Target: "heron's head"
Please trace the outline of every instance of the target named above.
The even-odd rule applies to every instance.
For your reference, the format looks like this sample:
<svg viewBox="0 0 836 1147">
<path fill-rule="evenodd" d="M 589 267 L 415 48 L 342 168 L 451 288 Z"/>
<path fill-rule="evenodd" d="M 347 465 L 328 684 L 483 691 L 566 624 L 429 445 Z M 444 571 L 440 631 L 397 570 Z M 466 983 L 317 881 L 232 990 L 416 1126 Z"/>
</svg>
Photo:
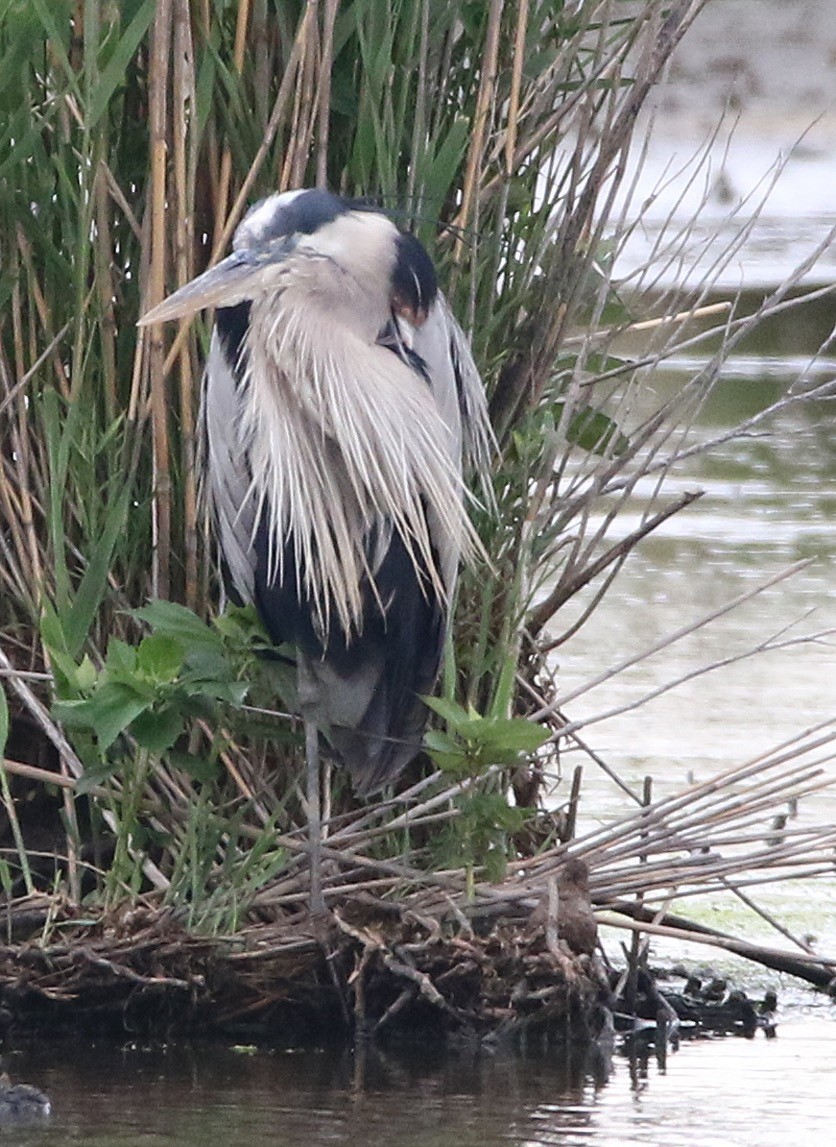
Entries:
<svg viewBox="0 0 836 1147">
<path fill-rule="evenodd" d="M 347 308 L 367 323 L 372 340 L 393 312 L 417 328 L 425 321 L 437 294 L 437 280 L 431 259 L 416 237 L 399 229 L 385 214 L 321 189 L 303 189 L 274 195 L 253 206 L 234 234 L 232 255 L 182 287 L 144 315 L 139 326 L 190 316 L 205 308 L 231 306 L 292 287 L 308 291 L 328 313 L 335 315 Z"/>
</svg>

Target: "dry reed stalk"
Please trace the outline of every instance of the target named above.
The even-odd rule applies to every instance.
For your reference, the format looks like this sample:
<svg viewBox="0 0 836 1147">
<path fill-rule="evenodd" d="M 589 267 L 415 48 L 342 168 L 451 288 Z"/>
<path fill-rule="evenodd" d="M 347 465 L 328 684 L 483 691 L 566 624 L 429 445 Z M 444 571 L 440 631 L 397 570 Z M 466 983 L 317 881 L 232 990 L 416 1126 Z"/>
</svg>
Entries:
<svg viewBox="0 0 836 1147">
<path fill-rule="evenodd" d="M 714 896 L 723 891 L 737 891 L 743 888 L 765 888 L 792 881 L 810 881 L 833 876 L 834 870 L 832 858 L 824 862 L 811 861 L 807 864 L 798 864 L 785 874 L 768 871 L 764 874 L 748 876 L 735 873 L 734 884 L 726 887 L 721 877 L 721 886 L 707 885 L 703 887 L 693 887 L 688 886 L 676 887 L 665 897 L 672 902 L 686 900 L 690 902 L 701 896 Z"/>
<path fill-rule="evenodd" d="M 229 143 L 222 150 L 220 168 L 213 204 L 213 216 L 215 223 L 215 233 L 213 247 L 216 251 L 220 245 L 218 241 L 227 217 L 232 175 L 232 155 Z M 238 76 L 242 74 L 247 43 L 247 30 L 250 21 L 251 5 L 250 0 L 238 0 L 235 36 L 233 52 L 233 67 Z"/>
<path fill-rule="evenodd" d="M 34 266 L 31 245 L 19 224 L 16 230 L 16 247 L 27 274 L 27 289 L 29 297 L 34 305 L 45 341 L 53 348 L 49 356 L 60 393 L 67 400 L 70 395 L 70 384 L 65 365 L 58 351 L 50 314 L 50 307 L 45 297 Z M 22 348 L 22 340 L 19 333 L 23 327 L 19 304 L 13 309 L 13 317 L 18 335 L 15 341 L 18 352 L 17 361 L 19 378 L 26 373 Z M 36 356 L 30 354 L 30 360 Z"/>
<path fill-rule="evenodd" d="M 636 842 L 628 840 L 622 845 L 599 852 L 580 853 L 584 860 L 594 869 L 602 887 L 620 879 L 632 879 L 634 885 L 649 888 L 656 877 L 656 884 L 667 884 L 672 865 L 676 867 L 681 879 L 708 879 L 718 868 L 730 872 L 747 866 L 756 867 L 759 857 L 764 863 L 777 864 L 783 854 L 773 850 L 748 854 L 744 865 L 739 855 L 725 859 L 703 851 L 706 846 L 696 832 L 690 840 L 684 840 L 678 833 L 669 838 L 663 837 L 658 841 L 650 841 L 648 848 L 648 854 L 662 853 L 667 859 L 649 861 L 631 877 L 623 877 L 616 865 L 628 870 L 637 860 L 639 855 Z M 767 804 L 766 808 L 775 808 L 774 804 Z"/>
<path fill-rule="evenodd" d="M 225 219 L 223 228 L 212 248 L 211 264 L 218 260 L 227 247 L 234 231 L 243 214 L 245 205 L 252 193 L 253 186 L 263 167 L 287 109 L 287 105 L 296 83 L 308 35 L 308 26 L 311 19 L 311 7 L 306 5 L 281 81 L 264 137 L 243 179 L 240 190 L 228 215 Z"/>
<path fill-rule="evenodd" d="M 686 310 L 639 321 L 628 321 L 617 326 L 600 326 L 594 331 L 583 335 L 567 336 L 563 343 L 564 347 L 576 346 L 587 348 L 599 339 L 606 341 L 616 337 L 657 330 L 668 327 L 672 328 L 679 334 L 684 326 L 695 320 L 720 315 L 730 316 L 734 306 L 729 300 L 702 306 L 694 306 Z M 598 385 L 616 376 L 626 368 L 622 367 L 606 371 L 587 381 L 586 386 Z M 704 341 L 707 336 L 705 332 L 701 332 L 692 340 L 678 341 L 678 345 L 683 348 L 690 342 L 693 346 L 694 340 Z M 631 359 L 630 370 L 643 363 L 643 359 Z M 653 360 L 649 358 L 645 365 L 650 365 Z"/>
<path fill-rule="evenodd" d="M 232 207 L 225 216 L 213 243 L 208 266 L 214 265 L 226 251 L 235 229 L 243 216 L 247 203 L 280 128 L 296 83 L 300 62 L 307 39 L 307 27 L 311 9 L 306 5 L 279 88 L 263 138 L 247 171 Z M 164 364 L 164 375 L 168 375 L 181 355 L 192 326 L 192 319 L 182 321 L 173 340 Z M 216 190 L 213 199 L 216 203 L 219 194 Z M 222 216 L 215 215 L 219 222 Z"/>
<path fill-rule="evenodd" d="M 176 205 L 177 227 L 172 229 L 174 274 L 177 285 L 185 283 L 193 276 L 195 176 L 197 161 L 197 134 L 186 130 L 191 118 L 197 114 L 193 47 L 188 0 L 178 0 L 175 6 L 173 32 L 172 119 L 172 196 Z M 197 497 L 195 416 L 194 407 L 195 383 L 191 347 L 184 345 L 179 355 L 180 468 L 183 476 L 182 519 L 182 546 L 184 557 L 184 600 L 193 610 L 200 606 Z"/>
<path fill-rule="evenodd" d="M 634 863 L 641 855 L 649 856 L 658 849 L 680 853 L 684 849 L 697 850 L 711 839 L 711 833 L 719 824 L 742 823 L 800 794 L 809 794 L 833 784 L 832 778 L 821 775 L 821 768 L 800 763 L 788 769 L 782 768 L 786 761 L 832 741 L 832 734 L 798 746 L 791 752 L 776 751 L 772 759 L 758 759 L 674 796 L 663 799 L 614 826 L 596 830 L 531 861 L 516 861 L 508 865 L 515 881 L 541 880 L 567 855 L 585 858 L 593 868 L 594 878 L 603 884 L 618 878 L 612 866 L 617 863 Z M 773 866 L 809 851 L 810 840 L 828 843 L 832 829 L 798 833 L 798 845 L 774 846 L 746 857 L 745 864 L 738 855 L 722 862 L 742 869 L 753 863 Z M 704 875 L 712 861 L 697 856 L 689 861 L 680 858 L 659 864 L 660 883 L 673 871 L 691 876 L 690 866 L 702 868 Z M 648 859 L 641 867 L 640 879 L 647 883 L 652 875 L 653 862 Z M 755 777 L 755 781 L 743 795 L 732 790 L 743 781 Z"/>
<path fill-rule="evenodd" d="M 154 17 L 149 76 L 150 166 L 151 191 L 149 201 L 150 260 L 146 282 L 145 309 L 149 309 L 165 298 L 167 283 L 167 208 L 168 108 L 169 68 L 172 52 L 173 0 L 159 0 Z M 165 353 L 163 327 L 158 324 L 148 329 L 146 371 L 149 378 L 149 386 L 154 466 L 153 516 L 154 523 L 152 589 L 154 595 L 167 599 L 170 593 L 172 524 L 170 499 L 172 490 L 170 467 L 171 453 L 168 426 L 168 397 L 164 371 Z"/>
<path fill-rule="evenodd" d="M 10 759 L 6 757 L 2 759 L 2 764 L 8 773 L 36 781 L 40 783 L 54 785 L 61 788 L 75 789 L 77 785 L 77 779 L 63 773 L 56 774 L 55 772 Z M 106 791 L 102 787 L 92 790 L 97 796 L 107 796 Z"/>
<path fill-rule="evenodd" d="M 760 906 L 738 887 L 724 881 L 725 886 L 744 905 L 763 919 L 771 927 L 782 935 L 797 947 L 811 955 L 815 954 L 811 944 L 802 938 L 797 937 L 772 914 Z"/>
<path fill-rule="evenodd" d="M 508 180 L 512 179 L 517 166 L 515 162 L 517 139 L 518 138 L 525 46 L 529 17 L 529 0 L 518 0 L 516 21 L 514 31 L 514 45 L 507 119 L 504 147 L 505 155 L 505 173 Z"/>
<path fill-rule="evenodd" d="M 454 258 L 458 262 L 463 258 L 464 249 L 461 233 L 472 225 L 476 209 L 475 204 L 478 193 L 478 177 L 486 144 L 491 108 L 495 98 L 501 23 L 504 0 L 491 0 L 487 20 L 487 30 L 484 49 L 480 63 L 480 80 L 461 194 L 461 207 L 451 226 L 460 233 L 454 245 Z"/>
<path fill-rule="evenodd" d="M 770 778 L 771 784 L 764 781 L 755 782 L 740 796 L 734 790 L 729 796 L 724 789 L 712 795 L 712 799 L 700 808 L 694 808 L 701 802 L 699 797 L 677 816 L 656 807 L 648 810 L 646 822 L 638 816 L 632 818 L 631 835 L 634 839 L 639 826 L 644 823 L 652 843 L 660 841 L 664 844 L 670 841 L 677 847 L 694 847 L 693 838 L 689 836 L 696 828 L 703 828 L 706 818 L 710 816 L 712 825 L 723 824 L 731 819 L 736 821 L 743 811 L 747 815 L 772 806 L 776 800 L 787 799 L 793 794 L 803 794 L 831 783 L 827 778 L 818 785 L 803 785 L 821 775 L 822 769 L 795 768 L 786 770 L 777 778 Z M 607 856 L 618 854 L 611 841 L 606 846 Z M 599 847 L 593 846 L 592 851 L 604 851 Z"/>
<path fill-rule="evenodd" d="M 803 764 L 781 769 L 788 755 L 779 752 L 774 760 L 756 761 L 730 771 L 722 784 L 711 782 L 698 787 L 703 808 L 692 811 L 688 796 L 663 799 L 604 834 L 597 830 L 584 848 L 583 841 L 554 849 L 550 859 L 513 863 L 513 887 L 475 885 L 476 902 L 494 906 L 523 901 L 535 905 L 568 855 L 583 856 L 593 867 L 591 885 L 598 903 L 637 893 L 652 897 L 660 890 L 673 896 L 684 883 L 692 890 L 704 884 L 717 890 L 728 877 L 773 868 L 772 880 L 819 872 L 835 838 L 833 830 L 791 830 L 785 844 L 725 857 L 704 857 L 698 852 L 719 825 L 742 823 L 795 795 L 806 795 L 833 782 L 819 778 L 820 770 Z M 374 880 L 375 889 L 405 892 L 404 881 L 415 890 L 408 898 L 423 912 L 444 911 L 450 906 L 449 896 L 462 897 L 467 883 L 465 869 L 443 871 L 444 897 L 430 887 L 425 874 L 410 865 L 391 866 L 361 852 L 379 835 L 392 830 L 392 823 L 358 830 L 349 824 L 331 835 L 329 857 L 338 870 L 325 878 L 328 889 L 344 888 L 337 871 L 361 872 L 374 868 L 392 875 Z M 259 904 L 302 903 L 307 888 L 307 874 L 302 870 L 294 877 L 288 874 L 259 897 Z M 764 835 L 750 834 L 722 838 L 728 847 L 760 843 Z M 757 778 L 746 793 L 730 792 L 742 779 Z M 299 866 L 304 865 L 304 843 L 294 841 Z M 397 818 L 400 825 L 413 823 L 414 809 Z M 424 810 L 437 806 L 435 797 L 421 803 Z M 439 814 L 425 811 L 426 824 Z M 664 808 L 671 809 L 670 824 L 664 820 Z M 693 855 L 683 858 L 682 850 L 690 850 Z M 340 841 L 353 847 L 334 847 Z M 810 744 L 794 751 L 810 751 Z"/>
<path fill-rule="evenodd" d="M 30 896 L 35 892 L 29 862 L 29 856 L 8 781 L 8 771 L 5 767 L 2 757 L 0 757 L 0 795 L 9 825 L 11 829 L 12 839 L 23 877 L 26 894 Z"/>
<path fill-rule="evenodd" d="M 562 605 L 615 563 L 619 563 L 634 550 L 641 541 L 665 522 L 703 496 L 703 491 L 692 491 L 686 493 L 653 515 L 630 533 L 593 559 L 589 557 L 582 563 L 569 563 L 554 589 L 529 615 L 526 628 L 532 638 L 536 638 L 541 631 Z M 565 634 L 559 642 L 547 641 L 539 647 L 542 652 L 549 652 L 565 640 Z M 563 707 L 566 702 L 564 698 L 555 701 L 555 706 Z M 562 729 L 556 736 L 566 735 Z M 566 733 L 576 726 L 570 726 Z"/>
<path fill-rule="evenodd" d="M 661 799 L 655 803 L 654 815 L 668 815 L 690 806 L 695 802 L 711 799 L 713 795 L 747 779 L 761 771 L 777 767 L 805 753 L 831 743 L 836 737 L 834 733 L 816 736 L 821 730 L 832 726 L 832 721 L 826 721 L 797 735 L 770 752 L 762 754 L 740 765 L 732 767 L 679 793 Z M 637 831 L 642 822 L 642 813 L 627 818 L 618 825 L 594 830 L 575 841 L 573 847 L 578 848 L 598 846 L 603 847 L 624 832 Z M 814 738 L 805 743 L 805 738 Z"/>
<path fill-rule="evenodd" d="M 768 949 L 731 938 L 708 935 L 700 932 L 668 927 L 664 925 L 633 921 L 609 912 L 596 912 L 596 918 L 599 924 L 624 929 L 716 947 L 740 955 L 750 954 L 754 950 L 760 951 L 762 957 L 764 953 L 769 952 L 777 959 L 785 958 L 787 954 L 777 949 Z M 801 952 L 793 954 L 793 959 L 813 966 L 836 967 L 836 959 Z"/>
<path fill-rule="evenodd" d="M 321 59 L 319 17 L 319 0 L 308 0 L 313 13 L 306 29 L 305 49 L 300 66 L 302 81 L 297 90 L 300 101 L 298 119 L 294 117 L 295 122 L 291 134 L 290 155 L 291 159 L 289 181 L 282 180 L 281 185 L 292 188 L 304 185 L 310 157 L 314 150 L 316 137 L 316 123 L 320 106 L 316 91 Z"/>
<path fill-rule="evenodd" d="M 713 863 L 688 862 L 680 856 L 663 865 L 653 866 L 648 873 L 637 873 L 632 877 L 625 874 L 601 873 L 590 884 L 595 904 L 603 905 L 640 896 L 645 901 L 655 900 L 660 896 L 667 898 L 677 895 L 694 895 L 701 887 L 713 892 L 729 891 L 728 882 L 733 879 L 736 885 L 744 873 L 748 879 L 761 872 L 769 872 L 769 883 L 802 878 L 826 865 L 826 853 L 811 853 L 810 844 L 804 846 L 804 855 L 795 859 L 788 855 L 774 857 L 763 854 L 751 854 Z M 833 834 L 820 838 L 820 847 L 825 850 L 833 847 Z M 832 863 L 829 870 L 833 873 Z"/>
<path fill-rule="evenodd" d="M 410 160 L 407 175 L 406 202 L 412 204 L 415 200 L 416 183 L 418 176 L 418 164 L 427 127 L 428 75 L 429 13 L 429 0 L 420 0 L 420 40 L 417 85 L 410 153 Z"/>
<path fill-rule="evenodd" d="M 598 207 L 597 198 L 601 188 L 607 186 L 607 179 L 612 167 L 624 158 L 625 151 L 632 137 L 636 117 L 667 59 L 701 7 L 701 3 L 690 0 L 681 0 L 670 8 L 652 44 L 652 50 L 646 53 L 620 106 L 616 109 L 612 107 L 610 123 L 602 128 L 600 147 L 584 180 L 571 188 L 570 201 L 574 206 L 567 216 L 559 237 L 559 248 L 562 258 L 568 262 L 577 256 L 586 257 L 594 236 L 600 233 L 600 223 L 594 224 L 594 216 Z M 558 311 L 554 321 L 544 320 L 540 322 L 531 369 L 532 377 L 531 394 L 535 402 L 542 398 L 564 331 L 568 310 Z M 610 195 L 615 195 L 615 180 L 610 185 Z M 580 169 L 579 165 L 572 169 L 572 180 Z M 608 218 L 606 211 L 602 210 L 600 218 Z"/>
<path fill-rule="evenodd" d="M 40 567 L 37 547 L 33 553 L 31 542 L 31 503 L 28 497 L 28 486 L 21 453 L 15 448 L 19 440 L 19 423 L 16 419 L 12 424 L 11 439 L 13 458 L 7 458 L 4 450 L 0 467 L 0 506 L 9 531 L 11 544 L 1 537 L 4 561 L 0 565 L 0 574 L 7 582 L 10 593 L 16 593 L 34 609 L 37 604 L 31 593 L 36 583 L 34 576 Z M 11 383 L 11 375 L 5 355 L 0 347 L 0 383 L 5 394 L 3 406 L 10 404 L 17 390 Z"/>
<path fill-rule="evenodd" d="M 110 424 L 116 418 L 118 408 L 117 385 L 116 319 L 114 304 L 116 293 L 112 262 L 113 238 L 110 223 L 110 198 L 103 166 L 97 164 L 93 186 L 96 239 L 94 246 L 94 272 L 97 289 L 100 317 L 98 331 L 101 344 L 102 371 L 106 417 Z"/>
<path fill-rule="evenodd" d="M 328 182 L 327 171 L 330 111 L 331 107 L 331 77 L 334 59 L 334 28 L 339 7 L 339 0 L 325 0 L 325 11 L 323 20 L 322 46 L 318 72 L 317 119 L 316 186 L 325 188 Z"/>
</svg>

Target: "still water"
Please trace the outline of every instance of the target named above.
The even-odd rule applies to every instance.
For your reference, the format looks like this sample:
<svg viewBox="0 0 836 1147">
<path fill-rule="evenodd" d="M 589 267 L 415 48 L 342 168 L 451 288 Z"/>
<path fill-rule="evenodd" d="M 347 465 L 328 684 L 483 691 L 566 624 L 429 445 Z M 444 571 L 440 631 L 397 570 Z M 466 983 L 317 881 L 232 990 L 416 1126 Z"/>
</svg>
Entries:
<svg viewBox="0 0 836 1147">
<path fill-rule="evenodd" d="M 52 1097 L 54 1112 L 48 1124 L 0 1131 L 0 1142 L 25 1147 L 135 1147 L 151 1143 L 180 1147 L 229 1142 L 282 1147 L 301 1143 L 392 1147 L 465 1147 L 498 1144 L 616 1147 L 637 1142 L 653 1147 L 784 1147 L 792 1128 L 806 1147 L 832 1144 L 836 1127 L 836 1089 L 833 1085 L 834 1021 L 822 1003 L 795 1008 L 775 1041 L 730 1039 L 686 1044 L 661 1067 L 652 1057 L 634 1061 L 616 1056 L 608 1082 L 601 1079 L 601 1064 L 569 1063 L 554 1053 L 531 1052 L 512 1056 L 454 1054 L 370 1055 L 363 1063 L 349 1053 L 248 1051 L 217 1047 L 156 1049 L 50 1045 L 13 1055 L 9 1065 L 18 1077 L 36 1078 Z"/>
<path fill-rule="evenodd" d="M 557 678 L 561 691 L 570 692 L 800 562 L 809 564 L 741 605 L 578 697 L 570 706 L 572 721 L 583 723 L 583 739 L 638 793 L 647 775 L 658 798 L 751 759 L 836 716 L 836 434 L 833 429 L 834 398 L 822 397 L 784 409 L 751 437 L 725 443 L 675 469 L 665 487 L 669 498 L 699 487 L 705 496 L 665 523 L 632 554 L 607 597 L 578 635 L 560 651 Z M 798 341 L 825 323 L 832 330 L 834 305 L 831 299 L 801 309 L 795 331 L 784 332 L 784 354 L 758 353 L 756 346 L 729 362 L 694 431 L 693 442 L 709 440 L 775 402 L 810 364 Z M 759 900 L 799 934 L 814 933 L 823 953 L 836 953 L 836 878 L 800 890 L 791 885 L 760 891 Z M 615 817 L 624 809 L 624 795 L 587 761 L 579 831 Z M 727 907 L 709 899 L 690 913 L 697 918 L 774 945 L 780 938 L 755 917 L 728 918 Z M 805 799 L 792 815 L 795 826 L 836 823 L 835 787 Z M 683 360 L 655 384 L 664 392 L 682 385 L 697 365 Z M 836 377 L 836 359 L 821 359 L 810 374 L 809 389 Z M 643 490 L 637 489 L 637 513 L 622 515 L 613 538 L 638 527 Z M 655 690 L 690 674 L 688 681 L 643 703 Z M 771 651 L 745 655 L 766 640 L 776 645 Z M 565 769 L 579 762 L 580 754 L 565 759 Z M 836 765 L 831 758 L 825 766 L 836 780 Z M 763 816 L 765 827 L 776 809 Z"/>
<path fill-rule="evenodd" d="M 587 721 L 587 739 L 613 764 L 639 775 L 650 768 L 663 780 L 701 779 L 835 715 L 834 686 L 836 670 L 836 622 L 836 435 L 833 430 L 834 399 L 824 398 L 786 409 L 749 439 L 727 442 L 675 469 L 664 485 L 669 501 L 689 490 L 702 489 L 704 497 L 664 523 L 632 554 L 607 597 L 578 635 L 558 653 L 558 678 L 563 692 L 571 691 L 802 561 L 808 563 L 790 577 L 573 701 L 572 721 Z M 691 443 L 712 438 L 774 401 L 791 380 L 789 361 L 747 359 L 730 361 L 692 436 Z M 782 647 L 694 677 L 670 692 L 616 718 L 598 722 L 597 716 L 621 705 L 637 704 L 654 690 L 684 674 L 745 653 L 767 639 Z M 636 490 L 637 512 L 620 514 L 611 541 L 638 528 L 644 498 L 655 490 L 650 481 Z M 691 376 L 685 362 L 679 374 L 672 370 L 660 385 L 673 389 Z M 826 364 L 830 379 L 836 377 L 836 359 Z"/>
</svg>

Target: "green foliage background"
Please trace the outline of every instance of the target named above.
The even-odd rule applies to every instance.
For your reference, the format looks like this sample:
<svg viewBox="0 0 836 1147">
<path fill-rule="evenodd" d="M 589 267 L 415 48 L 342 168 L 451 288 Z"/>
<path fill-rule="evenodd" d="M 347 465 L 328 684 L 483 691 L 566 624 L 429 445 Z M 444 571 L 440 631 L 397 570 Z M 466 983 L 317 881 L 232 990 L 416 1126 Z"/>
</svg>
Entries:
<svg viewBox="0 0 836 1147">
<path fill-rule="evenodd" d="M 0 0 L 0 643 L 11 666 L 54 671 L 66 721 L 103 717 L 89 691 L 106 687 L 124 706 L 99 739 L 105 751 L 131 727 L 141 784 L 123 777 L 109 801 L 110 826 L 124 824 L 129 789 L 132 827 L 154 813 L 159 841 L 188 838 L 198 774 L 171 763 L 171 776 L 161 776 L 147 757 L 168 750 L 183 733 L 182 718 L 218 720 L 193 699 L 232 704 L 237 668 L 202 679 L 164 637 L 142 639 L 144 617 L 134 611 L 152 598 L 182 603 L 205 616 L 216 598 L 215 575 L 197 492 L 194 461 L 199 379 L 206 330 L 135 329 L 138 315 L 223 254 L 247 205 L 276 189 L 316 184 L 373 199 L 418 233 L 435 256 L 444 285 L 472 341 L 488 386 L 500 451 L 496 464 L 497 515 L 477 514 L 491 564 L 465 574 L 445 690 L 463 720 L 502 721 L 521 709 L 516 673 L 537 670 L 536 638 L 559 604 L 614 560 L 601 545 L 564 545 L 578 502 L 555 505 L 550 476 L 572 450 L 590 456 L 599 491 L 635 459 L 647 436 L 624 434 L 602 399 L 591 405 L 589 381 L 614 369 L 606 354 L 564 346 L 568 332 L 629 319 L 609 285 L 603 240 L 638 110 L 701 2 L 593 0 L 123 0 Z M 247 807 L 252 825 L 295 814 L 276 779 L 293 748 L 274 730 L 270 750 L 241 747 L 233 734 L 212 751 L 236 780 L 229 809 Z M 547 574 L 560 586 L 552 611 L 531 605 Z M 126 696 L 125 676 L 147 688 L 147 696 Z M 68 850 L 79 847 L 68 809 Z M 163 695 L 169 685 L 180 689 L 178 707 Z M 14 709 L 30 704 L 18 690 Z"/>
</svg>

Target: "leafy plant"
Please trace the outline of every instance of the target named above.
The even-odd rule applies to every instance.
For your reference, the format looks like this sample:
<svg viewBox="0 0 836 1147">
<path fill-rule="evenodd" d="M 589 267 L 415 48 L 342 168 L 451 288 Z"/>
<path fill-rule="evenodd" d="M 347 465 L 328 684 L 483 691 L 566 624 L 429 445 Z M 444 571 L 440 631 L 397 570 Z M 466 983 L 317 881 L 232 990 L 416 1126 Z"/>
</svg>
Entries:
<svg viewBox="0 0 836 1147">
<path fill-rule="evenodd" d="M 434 763 L 449 777 L 456 780 L 473 782 L 454 799 L 458 815 L 437 837 L 432 850 L 435 861 L 442 865 L 463 863 L 467 871 L 468 890 L 472 892 L 475 868 L 482 868 L 488 880 L 498 880 L 504 874 L 511 838 L 524 824 L 531 810 L 516 808 L 509 803 L 504 782 L 494 776 L 492 784 L 481 784 L 497 766 L 515 766 L 522 756 L 535 753 L 549 737 L 549 730 L 524 719 L 481 715 L 471 706 L 466 708 L 446 698 L 426 698 L 426 704 L 445 721 L 446 730 L 430 729 L 425 735 L 425 746 Z"/>
<path fill-rule="evenodd" d="M 208 624 L 191 611 L 175 603 L 154 600 L 131 615 L 152 630 L 135 645 L 111 637 L 104 662 L 98 670 L 88 654 L 77 665 L 63 649 L 50 647 L 48 637 L 63 632 L 51 612 L 45 616 L 45 641 L 53 662 L 56 684 L 64 698 L 53 703 L 53 711 L 73 733 L 87 767 L 75 790 L 89 794 L 110 780 L 110 805 L 118 821 L 114 855 L 105 884 L 111 899 L 125 888 L 137 892 L 143 879 L 143 861 L 152 851 L 169 850 L 174 861 L 168 889 L 172 904 L 186 903 L 194 927 L 235 920 L 257 887 L 283 864 L 283 853 L 274 846 L 271 832 L 264 830 L 246 852 L 239 847 L 234 824 L 245 816 L 243 810 L 230 818 L 217 813 L 218 747 L 224 742 L 218 730 L 209 746 L 199 734 L 200 721 L 217 730 L 230 721 L 251 690 L 266 686 L 274 699 L 292 678 L 271 646 L 252 609 L 232 607 Z M 155 815 L 148 781 L 163 768 L 183 772 L 197 788 L 181 830 L 165 831 Z"/>
<path fill-rule="evenodd" d="M 439 867 L 463 867 L 465 871 L 465 883 L 468 899 L 473 899 L 477 869 L 486 880 L 495 882 L 504 878 L 508 860 L 513 853 L 513 835 L 522 829 L 531 812 L 510 805 L 503 793 L 496 791 L 475 791 L 456 798 L 455 805 L 459 814 L 435 839 L 431 850 L 434 863 Z"/>
<path fill-rule="evenodd" d="M 508 766 L 517 762 L 521 754 L 533 753 L 543 745 L 549 736 L 549 729 L 522 718 L 505 718 L 497 716 L 482 716 L 472 706 L 466 707 L 448 699 L 427 697 L 425 703 L 446 722 L 447 730 L 429 729 L 425 735 L 425 747 L 438 767 L 457 780 L 478 779 L 492 766 Z"/>
<path fill-rule="evenodd" d="M 185 607 L 170 602 L 156 601 L 131 613 L 153 629 L 135 648 L 118 638 L 111 638 L 103 666 L 98 671 L 87 654 L 77 666 L 61 651 L 46 645 L 61 676 L 64 692 L 79 694 L 56 702 L 53 711 L 67 726 L 91 731 L 100 758 L 89 769 L 83 791 L 117 770 L 117 755 L 110 751 L 116 740 L 127 733 L 139 749 L 155 756 L 166 755 L 185 734 L 189 721 L 199 718 L 220 721 L 219 706 L 238 706 L 243 702 L 258 674 L 258 654 L 270 645 L 252 609 L 232 609 L 207 624 Z M 215 767 L 181 752 L 174 760 L 199 780 L 210 779 Z M 273 683 L 278 684 L 281 674 L 273 670 Z"/>
</svg>

